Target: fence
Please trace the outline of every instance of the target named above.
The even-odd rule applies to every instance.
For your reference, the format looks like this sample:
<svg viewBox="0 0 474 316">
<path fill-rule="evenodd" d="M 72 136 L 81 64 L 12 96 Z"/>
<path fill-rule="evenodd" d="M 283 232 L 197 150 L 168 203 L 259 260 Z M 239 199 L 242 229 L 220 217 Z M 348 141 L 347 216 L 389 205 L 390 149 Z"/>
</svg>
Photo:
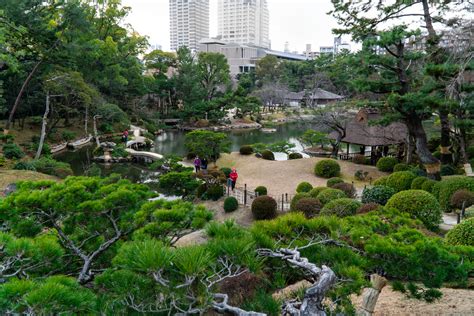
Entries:
<svg viewBox="0 0 474 316">
<path fill-rule="evenodd" d="M 258 195 L 256 192 L 247 188 L 247 183 L 242 187 L 236 186 L 234 190 L 229 187 L 225 185 L 224 186 L 225 191 L 227 196 L 231 196 L 237 199 L 238 203 L 245 206 L 250 206 L 254 200 Z M 277 203 L 277 211 L 285 212 L 290 210 L 290 205 L 293 195 L 286 194 L 282 194 L 277 196 L 267 194 L 271 197 L 274 198 Z"/>
</svg>

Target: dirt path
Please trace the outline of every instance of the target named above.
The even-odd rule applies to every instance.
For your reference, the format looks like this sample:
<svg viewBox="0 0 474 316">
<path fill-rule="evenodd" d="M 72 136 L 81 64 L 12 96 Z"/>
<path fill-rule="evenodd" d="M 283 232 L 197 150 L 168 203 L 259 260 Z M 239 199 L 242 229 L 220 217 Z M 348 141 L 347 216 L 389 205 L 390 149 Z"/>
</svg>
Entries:
<svg viewBox="0 0 474 316">
<path fill-rule="evenodd" d="M 300 182 L 306 181 L 310 183 L 314 186 L 325 186 L 327 179 L 314 176 L 314 168 L 315 164 L 324 158 L 312 158 L 282 161 L 270 161 L 256 158 L 254 155 L 244 156 L 237 153 L 225 154 L 219 159 L 217 163 L 219 167 L 235 167 L 239 174 L 238 185 L 242 186 L 246 183 L 249 189 L 253 189 L 261 185 L 267 187 L 269 195 L 294 194 L 297 186 Z M 376 179 L 387 174 L 379 171 L 373 166 L 359 165 L 344 161 L 338 161 L 341 167 L 342 177 L 348 182 L 354 181 L 355 186 L 360 189 L 369 182 L 363 182 L 355 180 L 354 174 L 357 170 L 361 170 L 369 172 L 369 177 Z"/>
</svg>

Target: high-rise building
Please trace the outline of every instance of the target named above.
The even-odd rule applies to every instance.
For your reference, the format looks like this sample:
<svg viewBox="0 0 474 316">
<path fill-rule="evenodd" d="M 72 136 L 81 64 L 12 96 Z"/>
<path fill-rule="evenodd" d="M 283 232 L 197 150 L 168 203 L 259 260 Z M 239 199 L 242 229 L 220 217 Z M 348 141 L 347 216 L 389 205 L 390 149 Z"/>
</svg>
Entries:
<svg viewBox="0 0 474 316">
<path fill-rule="evenodd" d="M 269 13 L 267 4 L 267 0 L 218 0 L 218 39 L 225 42 L 249 45 L 253 45 L 266 48 L 270 48 L 271 45 L 269 37 Z"/>
<path fill-rule="evenodd" d="M 172 50 L 176 50 L 184 45 L 193 51 L 198 50 L 200 40 L 209 37 L 209 0 L 169 0 L 170 20 L 170 37 L 171 41 L 170 46 Z"/>
</svg>

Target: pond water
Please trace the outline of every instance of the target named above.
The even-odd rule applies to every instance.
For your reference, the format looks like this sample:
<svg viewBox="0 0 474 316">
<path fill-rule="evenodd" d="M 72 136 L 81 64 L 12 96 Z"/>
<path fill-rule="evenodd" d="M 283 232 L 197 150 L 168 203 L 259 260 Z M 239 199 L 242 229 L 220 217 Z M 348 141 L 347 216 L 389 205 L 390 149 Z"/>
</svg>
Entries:
<svg viewBox="0 0 474 316">
<path fill-rule="evenodd" d="M 77 150 L 62 152 L 55 156 L 56 159 L 70 164 L 75 175 L 84 175 L 86 171 L 92 167 L 100 172 L 101 176 L 106 176 L 112 173 L 117 173 L 134 182 L 155 184 L 160 173 L 148 170 L 145 166 L 133 163 L 101 164 L 96 164 L 92 162 L 94 144 L 90 146 L 86 146 Z M 293 151 L 298 152 L 302 152 L 303 146 L 298 139 L 306 130 L 318 128 L 314 124 L 303 122 L 280 125 L 276 127 L 277 132 L 273 133 L 265 133 L 259 130 L 243 130 L 227 132 L 231 141 L 231 151 L 238 151 L 242 145 L 258 143 L 273 143 L 279 141 L 287 141 L 296 145 Z M 185 133 L 181 131 L 167 131 L 155 138 L 155 146 L 153 150 L 158 153 L 164 155 L 169 154 L 186 155 L 186 150 L 184 145 Z M 276 160 L 287 160 L 287 155 L 282 153 L 275 153 Z"/>
</svg>

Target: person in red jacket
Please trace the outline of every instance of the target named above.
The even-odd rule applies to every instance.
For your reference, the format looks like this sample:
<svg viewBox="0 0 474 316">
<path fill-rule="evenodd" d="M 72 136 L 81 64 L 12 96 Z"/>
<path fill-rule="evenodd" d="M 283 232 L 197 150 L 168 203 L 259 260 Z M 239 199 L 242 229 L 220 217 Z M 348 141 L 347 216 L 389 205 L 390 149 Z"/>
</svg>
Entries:
<svg viewBox="0 0 474 316">
<path fill-rule="evenodd" d="M 232 168 L 232 170 L 229 176 L 229 178 L 230 178 L 232 182 L 231 183 L 231 187 L 233 191 L 234 191 L 237 179 L 238 179 L 238 174 L 235 168 Z"/>
</svg>

